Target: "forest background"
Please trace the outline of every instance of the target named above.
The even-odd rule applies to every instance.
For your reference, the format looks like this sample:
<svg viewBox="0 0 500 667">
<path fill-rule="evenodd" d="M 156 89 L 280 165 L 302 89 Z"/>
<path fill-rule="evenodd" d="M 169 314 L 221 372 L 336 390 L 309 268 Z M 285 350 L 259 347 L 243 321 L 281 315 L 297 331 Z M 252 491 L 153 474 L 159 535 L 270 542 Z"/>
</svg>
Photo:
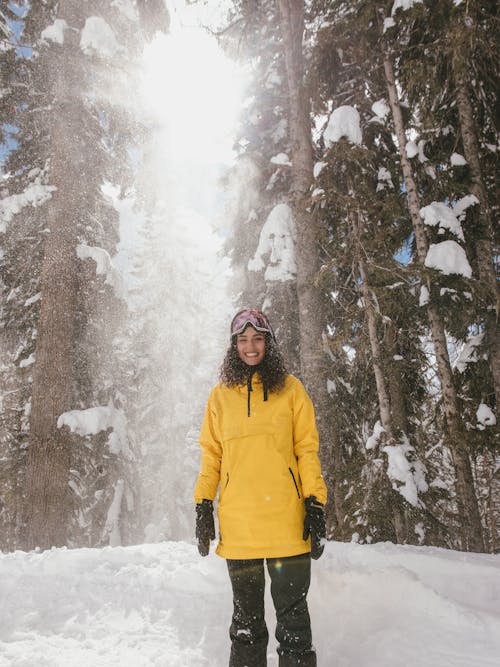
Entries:
<svg viewBox="0 0 500 667">
<path fill-rule="evenodd" d="M 204 229 L 196 211 L 186 220 L 170 204 L 184 194 L 177 191 L 174 166 L 156 154 L 157 118 L 137 101 L 144 47 L 168 32 L 175 3 L 159 0 L 1 2 L 1 111 L 5 161 L 0 192 L 0 547 L 6 550 L 192 539 L 193 509 L 191 494 L 198 467 L 197 433 L 210 386 L 227 343 L 227 324 L 233 309 L 253 304 L 270 314 L 291 371 L 303 380 L 317 407 L 321 460 L 330 495 L 327 508 L 328 538 L 356 542 L 392 541 L 467 550 L 497 552 L 500 525 L 499 425 L 496 420 L 500 402 L 500 263 L 498 222 L 498 3 L 478 0 L 239 0 L 207 28 L 230 58 L 243 64 L 249 80 L 234 147 L 236 158 L 218 181 L 225 194 L 215 225 Z M 126 210 L 142 219 L 127 283 L 119 270 L 120 220 Z M 193 218 L 203 238 L 203 253 L 192 244 Z"/>
</svg>

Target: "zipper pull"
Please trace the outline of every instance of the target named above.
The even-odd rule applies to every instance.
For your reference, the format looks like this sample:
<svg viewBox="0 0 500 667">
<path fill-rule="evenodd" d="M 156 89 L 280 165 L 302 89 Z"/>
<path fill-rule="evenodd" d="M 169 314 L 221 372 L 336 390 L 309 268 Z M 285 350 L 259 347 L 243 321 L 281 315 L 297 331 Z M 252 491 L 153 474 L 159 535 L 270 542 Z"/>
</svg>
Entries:
<svg viewBox="0 0 500 667">
<path fill-rule="evenodd" d="M 248 376 L 247 381 L 247 413 L 249 418 L 251 415 L 251 409 L 250 400 L 251 392 L 253 391 L 252 384 L 252 374 L 251 372 Z"/>
</svg>

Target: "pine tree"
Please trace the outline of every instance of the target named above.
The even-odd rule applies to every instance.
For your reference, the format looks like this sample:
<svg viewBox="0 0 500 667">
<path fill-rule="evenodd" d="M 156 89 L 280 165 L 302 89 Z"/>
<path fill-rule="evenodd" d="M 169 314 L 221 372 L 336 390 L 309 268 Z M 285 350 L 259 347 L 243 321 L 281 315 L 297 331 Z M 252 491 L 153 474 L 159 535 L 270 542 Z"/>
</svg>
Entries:
<svg viewBox="0 0 500 667">
<path fill-rule="evenodd" d="M 300 375 L 299 348 L 299 329 L 296 282 L 296 224 L 288 205 L 288 191 L 290 183 L 290 148 L 285 66 L 281 42 L 279 11 L 274 2 L 254 3 L 245 1 L 235 3 L 226 27 L 221 33 L 221 44 L 231 55 L 251 64 L 251 74 L 247 102 L 242 116 L 236 144 L 239 153 L 234 171 L 227 178 L 228 187 L 233 191 L 233 204 L 230 213 L 232 221 L 232 235 L 227 244 L 235 274 L 235 292 L 240 293 L 239 303 L 242 307 L 257 306 L 272 315 L 272 322 L 290 371 Z"/>
<path fill-rule="evenodd" d="M 407 314 L 416 312 L 414 272 L 395 259 L 407 242 L 411 230 L 400 191 L 397 153 L 386 120 L 389 109 L 384 97 L 385 87 L 380 71 L 371 58 L 372 41 L 378 38 L 364 20 L 365 6 L 339 2 L 314 5 L 314 23 L 319 24 L 309 74 L 313 96 L 313 109 L 318 120 L 323 119 L 316 150 L 314 206 L 324 228 L 322 243 L 327 252 L 327 260 L 320 275 L 323 287 L 331 297 L 329 313 L 329 343 L 333 365 L 329 372 L 335 389 L 334 399 L 340 403 L 341 434 L 353 431 L 354 440 L 342 448 L 345 466 L 348 508 L 344 523 L 354 522 L 359 539 L 391 539 L 403 542 L 417 540 L 413 527 L 422 521 L 424 504 L 417 497 L 426 487 L 419 459 L 424 453 L 419 446 L 412 422 L 419 418 L 409 394 L 422 392 L 422 382 L 406 385 L 406 376 L 418 377 L 422 363 L 417 332 L 411 332 Z M 407 457 L 408 480 L 419 487 L 416 496 L 410 496 L 415 506 L 405 500 L 409 485 L 386 475 L 393 470 L 387 456 L 402 453 Z M 366 409 L 354 411 L 344 404 L 352 400 Z M 369 441 L 377 444 L 369 452 L 365 446 Z M 368 437 L 376 424 L 377 438 Z M 349 388 L 349 397 L 342 389 L 345 382 Z M 340 355 L 349 361 L 339 364 Z"/>
<path fill-rule="evenodd" d="M 464 520 L 462 534 L 462 545 L 464 549 L 481 551 L 484 547 L 481 523 L 474 486 L 469 455 L 463 443 L 466 439 L 466 432 L 460 416 L 460 408 L 451 368 L 443 319 L 435 301 L 431 298 L 426 306 L 432 339 L 436 355 L 436 359 L 446 417 L 447 442 L 453 453 L 457 476 L 457 499 L 460 515 Z M 415 234 L 417 259 L 422 267 L 426 266 L 429 243 L 423 220 L 420 215 L 421 199 L 408 155 L 406 132 L 396 81 L 394 62 L 395 57 L 386 38 L 381 37 L 381 50 L 383 57 L 383 64 L 391 110 L 401 158 L 401 165 L 408 198 L 408 206 Z M 427 289 L 429 290 L 430 280 L 427 276 Z"/>
<path fill-rule="evenodd" d="M 15 410 L 25 414 L 22 430 L 9 427 L 12 442 L 9 460 L 19 466 L 18 505 L 24 509 L 24 527 L 17 521 L 16 537 L 8 546 L 45 547 L 55 544 L 96 544 L 119 539 L 120 500 L 130 499 L 130 452 L 117 388 L 123 367 L 112 360 L 114 338 L 125 312 L 111 258 L 118 240 L 117 215 L 112 202 L 103 193 L 104 182 L 126 179 L 127 117 L 114 106 L 113 96 L 127 72 L 116 68 L 111 86 L 110 64 L 117 53 L 127 65 L 117 34 L 131 49 L 138 48 L 133 21 L 117 7 L 109 7 L 105 20 L 96 2 L 82 7 L 68 1 L 61 3 L 39 3 L 26 13 L 23 38 L 30 48 L 11 72 L 14 122 L 19 128 L 19 148 L 10 155 L 11 184 L 2 203 L 8 215 L 7 244 L 4 266 L 11 293 L 17 295 L 6 313 L 13 340 L 21 333 L 21 345 L 11 359 L 24 371 L 20 381 L 26 402 L 20 394 Z M 108 416 L 97 428 L 81 425 L 97 413 Z M 27 327 L 19 315 L 22 311 L 30 316 Z M 72 435 L 63 425 L 68 425 L 80 435 Z"/>
<path fill-rule="evenodd" d="M 32 82 L 34 71 L 30 48 L 21 48 L 20 44 L 30 44 L 29 25 L 37 26 L 40 31 L 49 21 L 51 14 L 51 2 L 33 9 L 28 26 L 25 17 L 29 7 L 15 6 L 4 3 L 3 16 L 10 21 L 18 20 L 24 31 L 8 34 L 1 54 L 4 91 L 1 101 L 3 119 L 15 133 L 16 140 L 10 144 L 2 190 L 0 230 L 2 234 L 1 284 L 2 294 L 2 362 L 1 383 L 4 402 L 2 413 L 2 538 L 2 547 L 11 549 L 20 544 L 20 535 L 22 530 L 26 463 L 32 390 L 31 383 L 40 304 L 40 275 L 45 225 L 39 214 L 39 210 L 50 198 L 54 188 L 48 184 L 45 149 L 46 141 L 36 113 L 32 113 L 29 104 L 38 92 L 33 108 L 43 107 L 42 92 L 33 90 Z M 31 144 L 36 142 L 42 149 L 39 153 L 31 150 Z"/>
</svg>

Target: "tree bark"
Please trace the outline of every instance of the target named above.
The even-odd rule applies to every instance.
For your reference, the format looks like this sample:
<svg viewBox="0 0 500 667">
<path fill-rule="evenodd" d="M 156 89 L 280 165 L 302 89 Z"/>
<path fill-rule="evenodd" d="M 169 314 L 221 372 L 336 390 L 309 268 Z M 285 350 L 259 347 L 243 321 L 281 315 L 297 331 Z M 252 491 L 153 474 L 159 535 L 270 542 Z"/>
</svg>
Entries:
<svg viewBox="0 0 500 667">
<path fill-rule="evenodd" d="M 359 271 L 360 283 L 360 288 L 363 300 L 363 305 L 367 320 L 372 362 L 376 385 L 379 408 L 380 422 L 385 431 L 384 444 L 394 447 L 397 443 L 394 434 L 391 399 L 389 387 L 387 379 L 390 373 L 384 364 L 384 359 L 377 329 L 377 318 L 374 300 L 370 287 L 366 264 L 362 254 L 363 250 L 361 244 L 360 221 L 353 212 L 350 212 L 350 226 L 352 239 L 355 246 L 354 256 L 357 266 L 353 270 L 354 276 Z M 387 495 L 389 507 L 392 514 L 394 530 L 397 543 L 405 543 L 406 539 L 407 528 L 405 519 L 397 504 L 390 502 L 390 497 L 394 492 L 388 475 L 384 481 L 384 490 Z"/>
<path fill-rule="evenodd" d="M 381 347 L 378 335 L 375 308 L 371 292 L 365 263 L 360 246 L 360 240 L 359 223 L 353 211 L 349 213 L 352 239 L 355 246 L 354 256 L 357 267 L 354 267 L 354 275 L 359 272 L 360 282 L 359 286 L 363 299 L 363 305 L 367 320 L 369 339 L 373 368 L 376 384 L 381 424 L 386 433 L 385 439 L 390 445 L 394 444 L 389 390 L 385 379 L 387 375 L 384 368 Z"/>
<path fill-rule="evenodd" d="M 321 335 L 324 328 L 321 315 L 323 311 L 320 294 L 314 283 L 320 268 L 318 246 L 319 231 L 317 223 L 306 209 L 305 197 L 308 193 L 312 180 L 313 158 L 309 112 L 309 104 L 303 82 L 304 68 L 303 64 L 302 43 L 304 24 L 303 0 L 280 0 L 289 98 L 292 173 L 291 194 L 297 229 L 297 285 L 300 327 L 300 350 L 301 372 L 305 384 L 316 393 L 324 394 L 324 387 L 318 388 L 318 382 L 324 374 L 318 371 L 323 365 L 323 355 L 321 341 Z"/>
<path fill-rule="evenodd" d="M 71 44 L 65 44 L 68 56 L 56 63 L 54 89 L 54 122 L 51 128 L 50 171 L 51 184 L 57 187 L 48 206 L 47 227 L 41 278 L 41 307 L 33 375 L 32 407 L 30 421 L 30 439 L 27 461 L 27 479 L 25 513 L 25 546 L 29 549 L 37 547 L 44 549 L 65 544 L 70 496 L 68 486 L 71 456 L 69 435 L 57 427 L 58 416 L 73 407 L 74 384 L 73 355 L 78 297 L 78 269 L 76 253 L 78 214 L 79 206 L 88 206 L 82 186 L 82 170 L 83 128 L 79 126 L 81 104 L 76 98 L 81 80 L 72 64 Z"/>
<path fill-rule="evenodd" d="M 396 438 L 399 434 L 408 433 L 408 419 L 407 410 L 404 398 L 405 393 L 401 370 L 400 362 L 395 363 L 393 358 L 397 352 L 397 331 L 394 323 L 390 322 L 386 330 L 385 335 L 386 341 L 384 347 L 388 356 L 392 361 L 388 369 L 387 382 L 390 400 L 393 432 Z"/>
<path fill-rule="evenodd" d="M 361 258 L 358 258 L 358 267 L 361 280 L 360 287 L 364 303 L 364 308 L 367 319 L 370 345 L 378 398 L 381 423 L 386 433 L 386 439 L 389 445 L 394 443 L 391 412 L 390 397 L 386 381 L 386 374 L 384 370 L 380 342 L 378 336 L 375 310 L 369 287 L 365 264 Z"/>
<path fill-rule="evenodd" d="M 493 260 L 493 237 L 491 211 L 488 200 L 487 192 L 481 170 L 477 135 L 466 72 L 464 54 L 460 54 L 454 51 L 452 57 L 452 68 L 455 86 L 455 96 L 465 157 L 469 166 L 472 181 L 471 190 L 479 201 L 479 215 L 478 224 L 475 230 L 475 244 L 479 276 L 482 283 L 487 286 L 490 293 L 490 297 L 495 309 L 486 315 L 486 341 L 488 348 L 489 363 L 493 381 L 497 410 L 500 406 L 500 329 L 499 325 L 500 311 L 500 290 L 495 271 Z"/>
<path fill-rule="evenodd" d="M 315 278 L 319 270 L 318 235 L 318 227 L 313 217 L 306 210 L 304 200 L 309 190 L 312 179 L 313 159 L 308 102 L 305 93 L 303 82 L 303 69 L 302 40 L 304 25 L 303 0 L 280 0 L 289 99 L 290 130 L 292 150 L 292 181 L 291 188 L 292 202 L 297 228 L 297 285 L 300 327 L 300 357 L 302 378 L 309 390 L 322 396 L 325 392 L 325 386 L 318 386 L 323 376 L 323 355 L 321 341 L 323 326 L 321 314 L 323 310 L 319 291 L 314 284 Z"/>
<path fill-rule="evenodd" d="M 453 456 L 457 477 L 457 502 L 462 521 L 462 549 L 472 551 L 484 551 L 484 546 L 481 521 L 466 441 L 466 433 L 461 421 L 458 400 L 454 384 L 447 346 L 444 324 L 435 305 L 430 301 L 427 306 L 427 314 L 436 357 L 438 375 L 440 380 L 446 420 L 447 440 Z M 406 137 L 402 114 L 398 97 L 393 67 L 384 45 L 384 71 L 392 115 L 398 143 L 404 180 L 407 192 L 409 210 L 415 235 L 418 262 L 424 266 L 428 248 L 428 243 L 424 225 L 420 217 L 420 203 L 416 185 L 406 150 Z"/>
<path fill-rule="evenodd" d="M 335 432 L 336 426 L 332 403 L 326 391 L 327 371 L 322 342 L 322 334 L 325 327 L 323 297 L 314 283 L 320 268 L 319 245 L 319 224 L 307 209 L 307 197 L 313 177 L 313 157 L 310 115 L 310 103 L 304 83 L 303 37 L 304 27 L 304 0 L 279 0 L 288 90 L 288 103 L 291 146 L 291 202 L 294 213 L 297 231 L 297 292 L 300 328 L 299 343 L 301 377 L 315 404 L 321 446 L 320 453 L 324 468 L 331 466 L 333 460 L 341 460 L 341 454 L 333 456 L 333 447 L 340 447 L 340 436 Z M 335 483 L 340 484 L 339 474 L 334 474 Z M 342 493 L 338 488 L 335 495 Z"/>
</svg>

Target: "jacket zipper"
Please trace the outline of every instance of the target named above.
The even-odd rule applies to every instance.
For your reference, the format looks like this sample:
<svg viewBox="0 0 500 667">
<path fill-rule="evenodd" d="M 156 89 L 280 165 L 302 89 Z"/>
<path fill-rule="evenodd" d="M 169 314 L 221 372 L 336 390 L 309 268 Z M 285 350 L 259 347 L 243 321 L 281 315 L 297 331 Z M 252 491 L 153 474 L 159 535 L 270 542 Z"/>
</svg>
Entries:
<svg viewBox="0 0 500 667">
<path fill-rule="evenodd" d="M 251 404 L 250 400 L 252 389 L 253 391 L 252 384 L 252 374 L 249 374 L 247 381 L 247 397 L 248 395 L 247 402 L 247 412 L 249 418 L 251 415 Z"/>
<path fill-rule="evenodd" d="M 297 483 L 292 469 L 290 467 L 288 468 L 292 478 L 293 482 L 295 486 L 298 498 L 300 499 L 300 495 Z"/>
</svg>

